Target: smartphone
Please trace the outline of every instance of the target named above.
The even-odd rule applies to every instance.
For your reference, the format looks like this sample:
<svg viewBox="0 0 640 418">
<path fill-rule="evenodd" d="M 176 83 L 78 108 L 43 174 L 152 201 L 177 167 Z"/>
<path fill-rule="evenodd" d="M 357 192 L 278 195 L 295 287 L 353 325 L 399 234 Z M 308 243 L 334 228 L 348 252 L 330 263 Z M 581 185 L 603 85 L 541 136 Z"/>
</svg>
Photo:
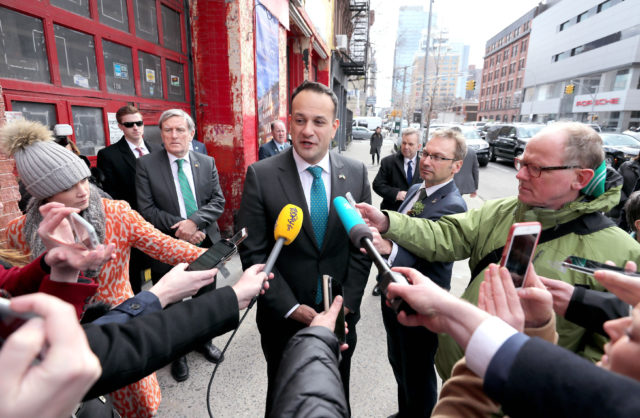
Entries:
<svg viewBox="0 0 640 418">
<path fill-rule="evenodd" d="M 27 321 L 38 316 L 33 313 L 15 313 L 10 307 L 10 301 L 4 298 L 0 298 L 0 348 L 4 343 L 5 341 L 10 335 Z"/>
<path fill-rule="evenodd" d="M 221 240 L 217 242 L 204 253 L 201 256 L 188 266 L 187 270 L 208 270 L 218 266 L 227 262 L 233 255 L 237 253 L 237 245 L 239 244 L 248 236 L 246 228 L 242 228 L 238 233 L 228 240 Z"/>
<path fill-rule="evenodd" d="M 77 213 L 73 212 L 67 218 L 71 226 L 74 236 L 74 242 L 81 244 L 86 248 L 90 250 L 95 249 L 100 243 L 94 227 Z"/>
<path fill-rule="evenodd" d="M 341 289 L 339 283 L 333 283 L 332 277 L 328 275 L 323 275 L 323 279 L 322 283 L 323 287 L 323 295 L 324 307 L 325 311 L 328 311 L 334 299 L 333 292 L 334 286 L 338 288 L 339 293 L 341 293 Z M 341 306 L 334 328 L 334 332 L 338 340 L 342 345 L 346 340 L 345 323 L 344 310 L 342 306 Z"/>
<path fill-rule="evenodd" d="M 529 266 L 537 245 L 541 230 L 541 224 L 538 222 L 525 222 L 512 224 L 503 252 L 500 264 L 508 269 L 512 277 L 515 288 L 521 288 L 525 281 Z"/>
<path fill-rule="evenodd" d="M 593 276 L 594 272 L 598 270 L 608 270 L 623 274 L 632 277 L 640 277 L 640 272 L 627 272 L 621 267 L 609 265 L 584 258 L 576 256 L 570 256 L 561 263 L 562 267 L 587 274 Z"/>
</svg>

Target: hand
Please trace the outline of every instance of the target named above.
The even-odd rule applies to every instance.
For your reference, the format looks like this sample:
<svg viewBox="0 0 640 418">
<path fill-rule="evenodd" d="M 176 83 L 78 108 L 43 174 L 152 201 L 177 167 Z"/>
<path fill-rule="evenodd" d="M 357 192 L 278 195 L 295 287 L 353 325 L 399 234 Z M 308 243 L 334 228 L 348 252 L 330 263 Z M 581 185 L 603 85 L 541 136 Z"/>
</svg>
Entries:
<svg viewBox="0 0 640 418">
<path fill-rule="evenodd" d="M 264 264 L 257 264 L 246 269 L 240 278 L 232 287 L 236 294 L 240 310 L 245 309 L 253 298 L 258 294 L 262 295 L 269 287 L 266 274 L 261 270 L 264 268 Z M 270 272 L 268 279 L 273 279 L 274 275 Z"/>
<path fill-rule="evenodd" d="M 389 255 L 392 251 L 392 241 L 382 238 L 378 230 L 374 227 L 370 227 L 371 233 L 372 231 L 373 238 L 372 242 L 377 251 L 382 255 Z M 363 248 L 361 251 L 366 252 Z"/>
<path fill-rule="evenodd" d="M 574 288 L 571 284 L 558 280 L 551 279 L 540 276 L 539 278 L 542 283 L 551 294 L 553 298 L 553 308 L 557 315 L 564 317 L 574 290 Z"/>
<path fill-rule="evenodd" d="M 615 272 L 607 270 L 599 270 L 594 273 L 594 278 L 619 298 L 632 306 L 636 306 L 640 301 L 640 280 L 637 278 L 631 277 Z M 636 272 L 637 268 L 636 263 L 629 261 L 625 266 L 625 271 L 630 272 Z"/>
<path fill-rule="evenodd" d="M 195 295 L 200 288 L 213 282 L 218 271 L 216 268 L 208 270 L 198 271 L 185 271 L 189 264 L 181 263 L 174 267 L 157 282 L 149 291 L 155 294 L 158 298 L 163 309 L 169 304 L 177 302 L 187 297 Z"/>
<path fill-rule="evenodd" d="M 484 272 L 485 279 L 480 286 L 478 300 L 478 307 L 483 310 L 492 315 L 497 316 L 519 331 L 523 332 L 525 319 L 523 311 L 509 271 L 504 267 L 499 267 L 495 264 L 491 264 L 488 269 Z"/>
<path fill-rule="evenodd" d="M 541 280 L 542 277 L 537 275 L 533 265 L 530 265 L 524 284 L 523 288 L 517 290 L 520 301 L 525 317 L 525 328 L 538 328 L 548 323 L 554 314 L 553 305 L 553 299 L 552 295 L 546 288 Z"/>
<path fill-rule="evenodd" d="M 314 317 L 309 326 L 322 326 L 328 329 L 332 332 L 334 332 L 336 320 L 337 320 L 339 310 L 342 305 L 342 296 L 336 296 L 329 310 L 319 313 Z M 340 351 L 348 350 L 348 344 L 344 343 L 340 345 Z M 346 320 L 345 322 L 345 333 L 348 333 Z M 347 310 L 346 306 L 344 309 Z"/>
<path fill-rule="evenodd" d="M 66 218 L 72 213 L 78 213 L 80 210 L 72 207 L 65 207 L 63 203 L 51 202 L 44 205 L 39 208 L 43 218 L 38 227 L 38 234 L 47 250 L 64 245 L 79 248 L 85 248 L 75 242 L 73 232 L 69 223 Z"/>
<path fill-rule="evenodd" d="M 300 322 L 308 326 L 310 325 L 312 321 L 318 314 L 314 309 L 307 305 L 300 304 L 297 309 L 290 314 L 289 318 L 296 321 Z"/>
<path fill-rule="evenodd" d="M 374 207 L 366 203 L 357 203 L 356 207 L 360 212 L 363 218 L 368 225 L 374 227 L 381 233 L 385 233 L 389 228 L 389 218 L 380 211 Z"/>
<path fill-rule="evenodd" d="M 399 201 L 404 201 L 407 193 L 407 191 L 399 191 L 396 196 L 396 200 Z"/>
<path fill-rule="evenodd" d="M 77 247 L 65 245 L 53 248 L 45 254 L 44 259 L 45 263 L 51 267 L 51 273 L 50 277 L 52 281 L 65 282 L 73 283 L 77 282 L 77 278 L 80 271 L 93 270 L 100 270 L 103 265 L 115 258 L 115 244 L 104 245 L 100 244 L 94 250 L 81 249 Z"/>
<path fill-rule="evenodd" d="M 194 233 L 188 241 L 192 244 L 194 245 L 198 245 L 199 244 L 205 239 L 206 235 L 203 231 L 196 231 L 196 233 Z"/>
<path fill-rule="evenodd" d="M 101 374 L 100 363 L 89 347 L 85 334 L 78 322 L 75 311 L 72 306 L 52 296 L 36 293 L 11 299 L 11 308 L 18 312 L 34 312 L 42 317 L 30 320 L 11 335 L 6 341 L 0 352 L 0 369 L 3 375 L 0 381 L 0 416 L 42 416 L 44 410 L 48 416 L 70 416 L 75 406 L 80 402 L 84 395 Z M 40 362 L 35 361 L 38 356 L 46 347 L 46 352 Z"/>
<path fill-rule="evenodd" d="M 469 194 L 471 195 L 470 196 L 471 198 L 475 198 L 477 196 L 477 192 L 473 192 Z"/>
<path fill-rule="evenodd" d="M 198 229 L 196 223 L 189 219 L 185 219 L 178 222 L 171 227 L 171 229 L 176 229 L 175 234 L 176 237 L 185 241 L 190 241 L 191 237 L 195 234 Z"/>
</svg>

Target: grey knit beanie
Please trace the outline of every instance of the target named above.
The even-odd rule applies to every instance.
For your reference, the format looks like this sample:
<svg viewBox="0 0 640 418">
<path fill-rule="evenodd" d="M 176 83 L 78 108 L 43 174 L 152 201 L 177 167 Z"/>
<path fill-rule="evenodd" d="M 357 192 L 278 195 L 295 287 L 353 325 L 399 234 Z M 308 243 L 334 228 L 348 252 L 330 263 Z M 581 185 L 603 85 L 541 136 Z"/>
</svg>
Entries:
<svg viewBox="0 0 640 418">
<path fill-rule="evenodd" d="M 29 193 L 34 197 L 41 200 L 52 196 L 68 189 L 84 179 L 90 177 L 91 173 L 85 162 L 72 152 L 52 141 L 52 132 L 47 128 L 38 122 L 23 120 L 17 120 L 0 128 L 0 144 L 3 152 L 14 157 L 19 176 Z"/>
</svg>

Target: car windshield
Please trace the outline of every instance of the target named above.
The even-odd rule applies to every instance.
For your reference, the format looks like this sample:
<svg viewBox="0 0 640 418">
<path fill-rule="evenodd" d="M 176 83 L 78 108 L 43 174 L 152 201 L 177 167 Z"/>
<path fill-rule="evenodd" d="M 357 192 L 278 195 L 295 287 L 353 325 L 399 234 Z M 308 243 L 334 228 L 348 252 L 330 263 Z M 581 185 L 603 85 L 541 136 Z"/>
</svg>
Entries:
<svg viewBox="0 0 640 418">
<path fill-rule="evenodd" d="M 517 128 L 518 132 L 518 138 L 530 138 L 537 134 L 544 126 L 527 126 L 523 127 L 519 127 Z"/>
<path fill-rule="evenodd" d="M 461 128 L 463 135 L 466 139 L 481 139 L 476 129 L 470 128 Z"/>
<path fill-rule="evenodd" d="M 600 134 L 601 137 L 605 145 L 614 146 L 626 146 L 634 148 L 640 148 L 640 144 L 637 140 L 632 137 L 627 135 L 617 134 Z"/>
</svg>

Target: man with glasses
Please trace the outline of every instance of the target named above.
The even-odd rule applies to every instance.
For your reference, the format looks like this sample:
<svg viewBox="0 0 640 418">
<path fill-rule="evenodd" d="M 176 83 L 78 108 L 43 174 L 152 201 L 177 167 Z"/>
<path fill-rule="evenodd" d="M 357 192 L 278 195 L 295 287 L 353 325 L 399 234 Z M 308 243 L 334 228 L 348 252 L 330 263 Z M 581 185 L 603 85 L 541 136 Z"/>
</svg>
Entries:
<svg viewBox="0 0 640 418">
<path fill-rule="evenodd" d="M 398 417 L 429 417 L 437 399 L 437 382 L 434 366 L 434 358 L 438 345 L 437 335 L 423 327 L 406 327 L 399 323 L 393 310 L 386 305 L 384 298 L 381 303 L 383 321 L 387 335 L 387 352 L 398 386 Z M 466 211 L 467 207 L 453 180 L 455 174 L 460 170 L 467 151 L 466 141 L 462 133 L 449 129 L 435 131 L 421 153 L 418 153 L 419 163 L 419 174 L 423 181 L 410 187 L 398 212 L 414 217 L 436 221 L 442 216 Z M 453 262 L 431 262 L 414 254 L 391 240 L 381 239 L 378 246 L 382 255 L 388 255 L 388 262 L 393 267 L 413 267 L 443 288 L 449 290 L 450 284 Z M 403 148 L 405 136 L 403 131 Z"/>
<path fill-rule="evenodd" d="M 119 141 L 100 150 L 97 155 L 97 167 L 104 175 L 103 188 L 113 199 L 126 201 L 134 210 L 138 209 L 135 183 L 136 169 L 136 161 L 140 156 L 161 150 L 160 146 L 143 140 L 144 130 L 144 124 L 142 115 L 136 107 L 128 105 L 120 108 L 116 113 L 116 119 L 119 127 L 124 134 Z M 152 259 L 139 250 L 132 248 L 129 269 L 129 279 L 134 293 L 140 293 L 143 280 L 143 273 L 150 265 Z"/>
<path fill-rule="evenodd" d="M 590 276 L 572 271 L 560 271 L 556 266 L 570 254 L 598 261 L 610 260 L 619 265 L 637 258 L 640 253 L 640 245 L 627 234 L 601 215 L 616 205 L 620 198 L 620 186 L 604 190 L 606 168 L 601 138 L 594 130 L 583 124 L 571 122 L 564 122 L 547 126 L 531 139 L 522 155 L 517 161 L 519 188 L 518 196 L 485 202 L 481 208 L 461 214 L 444 216 L 438 221 L 413 218 L 393 212 L 383 213 L 368 205 L 358 204 L 364 216 L 387 238 L 392 240 L 418 256 L 431 261 L 450 261 L 468 258 L 473 277 L 462 297 L 476 304 L 482 274 L 490 262 L 498 262 L 510 228 L 514 222 L 539 221 L 543 229 L 533 263 L 538 274 L 559 279 L 574 285 L 586 286 L 592 289 L 603 290 L 602 286 Z M 557 326 L 560 345 L 594 361 L 601 357 L 605 338 L 558 317 Z M 436 364 L 442 378 L 448 378 L 455 362 L 462 357 L 462 350 L 450 339 L 440 337 Z"/>
</svg>

